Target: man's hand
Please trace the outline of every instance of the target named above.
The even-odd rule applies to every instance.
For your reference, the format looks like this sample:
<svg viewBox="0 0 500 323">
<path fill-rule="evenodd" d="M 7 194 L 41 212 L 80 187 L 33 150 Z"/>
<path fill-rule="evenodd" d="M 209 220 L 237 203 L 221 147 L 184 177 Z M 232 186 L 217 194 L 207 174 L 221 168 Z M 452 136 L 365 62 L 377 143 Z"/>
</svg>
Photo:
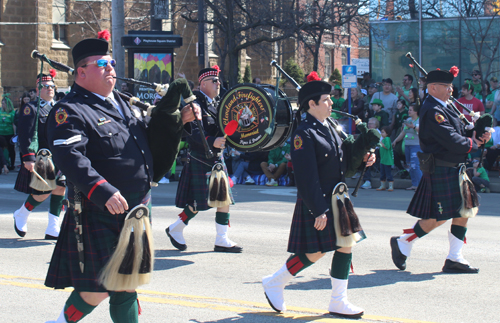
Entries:
<svg viewBox="0 0 500 323">
<path fill-rule="evenodd" d="M 473 134 L 472 138 L 476 143 L 479 148 L 481 146 L 488 142 L 491 138 L 491 133 L 489 132 L 485 132 L 478 140 L 476 137 L 476 131 L 474 131 Z"/>
<path fill-rule="evenodd" d="M 213 145 L 215 148 L 224 149 L 226 140 L 224 137 L 217 137 L 215 140 Z"/>
<path fill-rule="evenodd" d="M 375 153 L 373 153 L 367 152 L 363 159 L 363 161 L 367 163 L 366 166 L 369 167 L 373 165 L 375 163 L 376 159 Z"/>
<path fill-rule="evenodd" d="M 127 209 L 128 211 L 128 204 L 124 197 L 122 196 L 120 192 L 115 192 L 112 196 L 106 203 L 105 205 L 110 213 L 113 214 L 123 214 Z"/>
<path fill-rule="evenodd" d="M 273 164 L 269 164 L 268 166 L 268 170 L 272 173 L 275 169 L 277 167 Z"/>
<path fill-rule="evenodd" d="M 186 78 L 184 73 L 179 72 L 177 75 L 178 75 L 178 77 L 182 78 Z"/>
<path fill-rule="evenodd" d="M 28 162 L 23 162 L 24 166 L 29 172 L 33 172 L 34 168 L 34 166 L 35 162 L 31 161 L 26 161 Z"/>
<path fill-rule="evenodd" d="M 318 231 L 322 231 L 326 226 L 327 222 L 327 218 L 326 214 L 323 214 L 315 218 L 314 228 L 318 230 Z"/>
<path fill-rule="evenodd" d="M 289 153 L 288 153 L 284 155 L 285 159 L 287 159 L 289 162 L 291 159 L 291 157 Z"/>
<path fill-rule="evenodd" d="M 189 122 L 191 122 L 197 119 L 201 121 L 201 110 L 200 106 L 196 103 L 193 102 L 193 109 L 195 113 L 194 115 L 193 112 L 190 106 L 190 104 L 188 104 L 182 108 L 181 112 L 181 116 L 183 124 L 183 125 Z"/>
</svg>

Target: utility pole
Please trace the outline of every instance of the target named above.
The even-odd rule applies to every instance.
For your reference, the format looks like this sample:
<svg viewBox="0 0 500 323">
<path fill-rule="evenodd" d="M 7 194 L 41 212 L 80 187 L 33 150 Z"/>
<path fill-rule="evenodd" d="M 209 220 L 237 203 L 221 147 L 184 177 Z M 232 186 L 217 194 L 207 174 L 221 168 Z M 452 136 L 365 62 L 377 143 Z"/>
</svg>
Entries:
<svg viewBox="0 0 500 323">
<path fill-rule="evenodd" d="M 150 3 L 151 12 L 150 16 L 151 16 L 150 30 L 153 31 L 161 31 L 162 29 L 162 19 L 156 19 L 155 16 L 155 2 L 163 2 L 160 0 L 161 1 L 155 0 L 151 0 Z M 162 0 L 165 1 L 166 3 L 166 0 Z"/>
<path fill-rule="evenodd" d="M 118 77 L 125 77 L 125 51 L 121 44 L 121 40 L 124 35 L 124 0 L 112 0 L 112 41 L 113 57 L 116 61 L 116 73 Z"/>
<path fill-rule="evenodd" d="M 198 22 L 199 20 L 198 27 L 198 60 L 199 70 L 203 69 L 208 66 L 208 49 L 207 40 L 206 25 L 204 21 L 206 20 L 206 16 L 204 6 L 204 0 L 198 0 Z"/>
</svg>

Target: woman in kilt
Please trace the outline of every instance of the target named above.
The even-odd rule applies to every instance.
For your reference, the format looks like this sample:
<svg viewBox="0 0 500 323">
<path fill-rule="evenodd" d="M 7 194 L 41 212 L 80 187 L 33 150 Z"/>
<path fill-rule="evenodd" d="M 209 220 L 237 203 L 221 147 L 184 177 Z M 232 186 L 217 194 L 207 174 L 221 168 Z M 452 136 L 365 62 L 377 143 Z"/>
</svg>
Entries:
<svg viewBox="0 0 500 323">
<path fill-rule="evenodd" d="M 301 271 L 314 263 L 324 256 L 326 252 L 335 251 L 332 261 L 331 270 L 332 295 L 329 307 L 329 313 L 349 317 L 359 317 L 364 313 L 362 309 L 351 304 L 347 299 L 346 293 L 350 266 L 352 257 L 351 247 L 338 247 L 335 232 L 331 201 L 334 188 L 338 183 L 344 181 L 343 168 L 348 161 L 343 161 L 342 140 L 336 131 L 326 122 L 326 118 L 330 116 L 332 104 L 329 94 L 331 90 L 331 85 L 322 81 L 312 81 L 304 85 L 299 92 L 300 113 L 307 112 L 306 116 L 292 136 L 293 142 L 291 149 L 291 155 L 295 176 L 295 181 L 297 188 L 297 198 L 289 237 L 288 250 L 292 254 L 281 268 L 273 274 L 263 278 L 263 285 L 268 302 L 274 310 L 281 312 L 286 310 L 283 293 L 286 284 Z M 371 166 L 374 162 L 376 157 L 371 156 L 366 165 Z"/>
<path fill-rule="evenodd" d="M 173 246 L 182 251 L 188 249 L 182 232 L 191 219 L 195 217 L 199 211 L 204 211 L 209 209 L 208 201 L 209 187 L 206 175 L 211 173 L 213 167 L 219 160 L 218 154 L 224 149 L 225 139 L 216 122 L 217 109 L 214 103 L 214 98 L 219 95 L 220 88 L 219 69 L 217 65 L 213 67 L 202 69 L 199 73 L 199 91 L 192 92 L 197 96 L 195 102 L 201 107 L 202 115 L 202 129 L 198 128 L 197 122 L 190 122 L 191 134 L 187 139 L 189 146 L 189 151 L 187 163 L 183 168 L 176 196 L 176 206 L 183 209 L 176 221 L 165 230 Z M 216 235 L 214 251 L 223 252 L 240 253 L 244 249 L 228 238 L 228 231 L 230 214 L 228 205 L 217 208 L 215 217 L 216 227 Z M 212 158 L 206 158 L 202 137 L 206 138 L 207 143 L 216 156 Z M 234 204 L 230 192 L 231 203 Z"/>
<path fill-rule="evenodd" d="M 468 154 L 474 152 L 491 138 L 491 134 L 487 131 L 479 140 L 475 136 L 475 131 L 472 138 L 466 136 L 465 128 L 458 115 L 448 101 L 452 93 L 452 83 L 459 71 L 455 66 L 450 72 L 442 70 L 435 70 L 428 73 L 427 80 L 428 95 L 420 110 L 420 122 L 419 133 L 420 145 L 423 153 L 432 154 L 435 162 L 434 170 L 425 171 L 407 211 L 411 215 L 420 219 L 412 228 L 403 230 L 404 235 L 392 237 L 390 241 L 393 263 L 401 270 L 406 270 L 406 260 L 410 255 L 413 244 L 418 240 L 451 218 L 452 222 L 448 235 L 450 246 L 449 252 L 442 270 L 449 273 L 478 273 L 479 269 L 471 266 L 462 255 L 462 248 L 464 244 L 467 227 L 468 218 L 461 217 L 460 211 L 462 203 L 459 180 L 459 169 L 461 164 L 465 163 Z"/>
</svg>

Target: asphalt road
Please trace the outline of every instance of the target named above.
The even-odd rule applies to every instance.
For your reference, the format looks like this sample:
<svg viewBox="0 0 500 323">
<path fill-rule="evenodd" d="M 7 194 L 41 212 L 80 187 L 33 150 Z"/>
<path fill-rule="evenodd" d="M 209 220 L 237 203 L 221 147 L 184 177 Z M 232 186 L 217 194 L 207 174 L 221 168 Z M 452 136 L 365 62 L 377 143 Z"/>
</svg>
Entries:
<svg viewBox="0 0 500 323">
<path fill-rule="evenodd" d="M 286 251 L 289 230 L 295 197 L 295 189 L 286 187 L 238 186 L 233 191 L 237 204 L 231 208 L 231 222 L 230 237 L 245 248 L 242 254 L 213 253 L 213 245 L 215 236 L 214 211 L 203 212 L 191 221 L 184 233 L 189 248 L 182 253 L 172 247 L 164 232 L 165 227 L 174 221 L 180 210 L 172 206 L 175 198 L 176 182 L 153 189 L 153 224 L 156 252 L 155 269 L 151 283 L 140 288 L 139 295 L 143 311 L 139 322 L 211 322 L 215 323 L 244 322 L 344 322 L 348 321 L 326 314 L 330 295 L 329 271 L 332 255 L 328 254 L 316 264 L 303 271 L 286 287 L 285 297 L 289 311 L 279 316 L 267 305 L 260 279 L 280 268 L 289 255 Z M 479 216 L 470 221 L 464 255 L 473 265 L 480 268 L 480 273 L 475 275 L 454 275 L 441 272 L 448 249 L 447 231 L 450 224 L 444 225 L 416 243 L 405 272 L 397 270 L 391 261 L 389 239 L 412 225 L 416 220 L 404 213 L 413 192 L 398 190 L 391 193 L 363 189 L 353 201 L 368 238 L 354 248 L 353 260 L 354 272 L 350 277 L 348 294 L 351 302 L 365 309 L 365 316 L 358 322 L 436 322 L 447 323 L 470 322 L 500 322 L 495 311 L 500 308 L 499 277 L 500 258 L 499 251 L 500 239 L 499 194 L 482 194 Z M 12 190 L 17 173 L 0 176 L 0 294 L 2 298 L 0 309 L 0 322 L 43 322 L 57 318 L 71 290 L 57 291 L 45 288 L 43 284 L 54 243 L 43 240 L 47 217 L 48 201 L 38 207 L 29 219 L 29 233 L 22 240 L 14 233 L 12 214 L 24 201 L 27 196 Z M 83 322 L 110 322 L 106 300 Z"/>
</svg>

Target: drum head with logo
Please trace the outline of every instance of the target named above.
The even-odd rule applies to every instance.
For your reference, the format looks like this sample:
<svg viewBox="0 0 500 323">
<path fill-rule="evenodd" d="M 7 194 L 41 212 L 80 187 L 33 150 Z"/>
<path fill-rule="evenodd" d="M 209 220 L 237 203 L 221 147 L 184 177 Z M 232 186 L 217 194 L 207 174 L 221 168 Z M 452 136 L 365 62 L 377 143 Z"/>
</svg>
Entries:
<svg viewBox="0 0 500 323">
<path fill-rule="evenodd" d="M 234 148 L 239 151 L 249 152 L 263 150 L 270 150 L 278 146 L 285 140 L 289 134 L 288 128 L 291 121 L 291 108 L 288 102 L 284 103 L 280 102 L 279 106 L 286 106 L 281 110 L 288 110 L 288 112 L 278 114 L 281 119 L 288 119 L 283 122 L 276 120 L 276 107 L 275 100 L 271 94 L 270 86 L 274 92 L 274 87 L 268 85 L 267 87 L 250 84 L 239 84 L 224 94 L 219 104 L 218 121 L 220 128 L 223 130 L 230 121 L 235 120 L 238 122 L 238 127 L 234 134 L 226 138 L 226 145 Z"/>
</svg>

